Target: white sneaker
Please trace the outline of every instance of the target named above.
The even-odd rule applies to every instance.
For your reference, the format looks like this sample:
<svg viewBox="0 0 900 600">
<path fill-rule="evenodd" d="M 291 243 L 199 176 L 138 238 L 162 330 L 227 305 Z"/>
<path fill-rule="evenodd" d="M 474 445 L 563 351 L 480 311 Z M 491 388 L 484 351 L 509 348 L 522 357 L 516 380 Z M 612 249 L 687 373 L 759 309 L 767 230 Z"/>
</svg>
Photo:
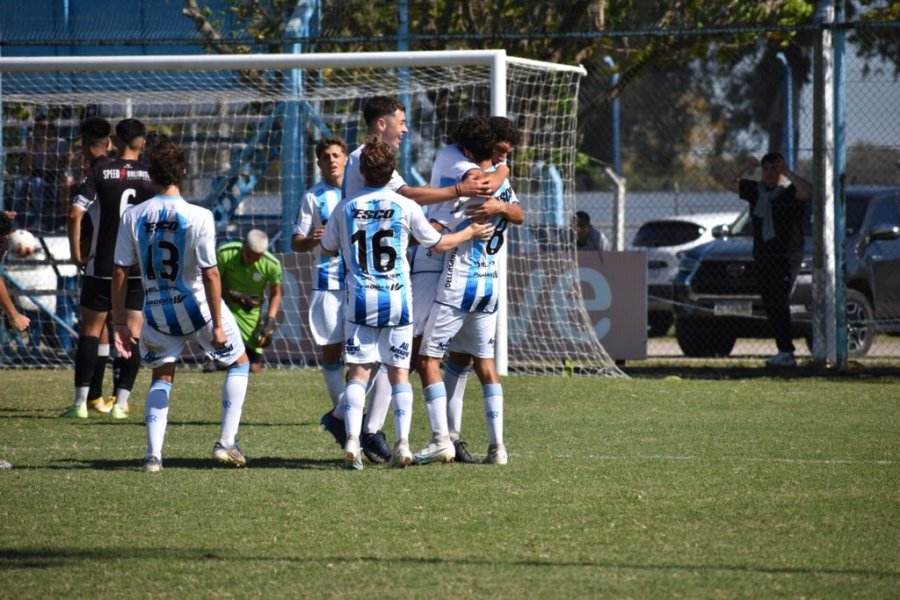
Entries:
<svg viewBox="0 0 900 600">
<path fill-rule="evenodd" d="M 389 468 L 404 468 L 412 463 L 413 457 L 406 440 L 398 440 L 393 447 L 390 459 L 389 460 Z"/>
<path fill-rule="evenodd" d="M 435 438 L 424 448 L 413 456 L 415 464 L 426 464 L 434 462 L 452 463 L 455 457 L 455 448 L 448 435 L 444 438 Z"/>
<path fill-rule="evenodd" d="M 231 464 L 241 467 L 246 466 L 247 459 L 236 441 L 231 447 L 227 447 L 220 442 L 215 442 L 213 450 L 213 457 L 217 460 L 224 463 Z"/>
<path fill-rule="evenodd" d="M 348 437 L 345 445 L 344 468 L 352 470 L 363 470 L 362 454 L 359 439 L 352 437 Z"/>
<path fill-rule="evenodd" d="M 145 472 L 160 472 L 163 468 L 162 463 L 160 459 L 152 455 L 146 455 L 142 463 L 142 470 Z"/>
<path fill-rule="evenodd" d="M 772 367 L 792 367 L 796 366 L 796 361 L 792 352 L 779 352 L 768 360 L 767 359 L 766 365 Z"/>
<path fill-rule="evenodd" d="M 484 464 L 506 465 L 508 462 L 508 455 L 504 445 L 502 444 L 494 444 L 489 445 L 487 455 L 483 461 Z"/>
</svg>

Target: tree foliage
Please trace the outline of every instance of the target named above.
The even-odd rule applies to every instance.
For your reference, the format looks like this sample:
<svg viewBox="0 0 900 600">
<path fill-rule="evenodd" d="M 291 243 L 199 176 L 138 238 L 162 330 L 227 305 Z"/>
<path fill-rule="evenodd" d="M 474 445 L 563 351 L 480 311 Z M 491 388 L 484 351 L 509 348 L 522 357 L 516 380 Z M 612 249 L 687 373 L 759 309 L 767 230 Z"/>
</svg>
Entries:
<svg viewBox="0 0 900 600">
<path fill-rule="evenodd" d="M 425 0 L 408 2 L 409 47 L 412 51 L 503 47 L 512 55 L 559 63 L 583 64 L 590 74 L 582 83 L 578 117 L 583 136 L 582 151 L 603 162 L 611 162 L 610 102 L 615 98 L 628 98 L 628 110 L 622 112 L 623 145 L 629 149 L 628 169 L 639 169 L 644 176 L 664 180 L 684 167 L 681 157 L 699 127 L 715 134 L 713 143 L 718 152 L 740 152 L 742 144 L 769 145 L 769 140 L 780 139 L 784 120 L 780 114 L 780 65 L 775 56 L 783 51 L 794 73 L 795 99 L 810 80 L 812 35 L 811 24 L 819 0 L 585 0 Z M 289 40 L 287 24 L 298 4 L 297 0 L 223 0 L 225 9 L 213 10 L 202 0 L 185 0 L 184 14 L 192 19 L 212 52 L 283 51 Z M 309 37 L 300 41 L 307 51 L 396 50 L 400 18 L 395 0 L 323 0 Z M 875 31 L 873 35 L 850 37 L 869 58 L 887 57 L 900 66 L 896 29 Z M 900 19 L 900 1 L 861 0 L 848 6 L 848 17 L 876 21 Z M 730 84 L 713 89 L 711 80 L 730 74 Z M 611 84 L 613 73 L 618 74 L 616 86 Z"/>
</svg>

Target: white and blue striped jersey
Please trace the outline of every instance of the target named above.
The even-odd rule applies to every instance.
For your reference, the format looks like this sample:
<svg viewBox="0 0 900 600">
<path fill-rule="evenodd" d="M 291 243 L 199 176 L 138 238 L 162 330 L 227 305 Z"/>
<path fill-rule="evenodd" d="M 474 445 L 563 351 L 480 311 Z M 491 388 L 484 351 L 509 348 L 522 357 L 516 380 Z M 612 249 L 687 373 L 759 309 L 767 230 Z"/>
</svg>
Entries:
<svg viewBox="0 0 900 600">
<path fill-rule="evenodd" d="M 345 170 L 342 186 L 343 196 L 346 198 L 359 194 L 366 187 L 365 182 L 360 170 L 360 155 L 366 144 L 362 144 L 349 155 Z M 394 169 L 391 179 L 386 187 L 392 191 L 397 192 L 407 184 L 400 174 Z"/>
<path fill-rule="evenodd" d="M 161 333 L 176 336 L 187 335 L 203 327 L 211 319 L 201 273 L 203 269 L 217 266 L 214 218 L 209 210 L 186 202 L 182 197 L 158 195 L 140 204 L 128 207 L 123 213 L 116 243 L 114 263 L 120 266 L 132 266 L 139 263 L 145 296 L 143 313 L 147 324 Z"/>
<path fill-rule="evenodd" d="M 300 205 L 297 218 L 294 223 L 293 233 L 307 237 L 316 229 L 326 225 L 334 209 L 342 199 L 341 189 L 330 185 L 324 181 L 320 181 L 306 191 Z M 320 247 L 316 246 L 313 251 L 314 260 L 313 279 L 313 290 L 344 290 L 345 270 L 343 261 L 340 256 L 331 257 L 323 255 Z"/>
<path fill-rule="evenodd" d="M 496 255 L 503 245 L 508 224 L 505 218 L 495 215 L 489 221 L 496 227 L 493 236 L 487 241 L 474 239 L 462 244 L 450 252 L 446 259 L 436 297 L 436 302 L 456 308 L 464 312 L 483 312 L 490 313 L 496 310 L 499 297 L 497 286 L 498 275 L 496 261 Z M 453 214 L 453 219 L 442 224 L 452 231 L 458 231 L 471 224 L 462 205 Z M 507 178 L 492 196 L 511 205 L 519 202 Z"/>
<path fill-rule="evenodd" d="M 327 251 L 340 251 L 347 266 L 348 275 L 344 318 L 354 323 L 375 327 L 395 327 L 412 323 L 412 295 L 410 285 L 410 270 L 406 255 L 410 235 L 426 247 L 434 247 L 443 236 L 432 227 L 418 204 L 386 188 L 364 188 L 363 193 L 355 197 L 345 198 L 334 210 L 321 240 L 321 247 Z"/>
<path fill-rule="evenodd" d="M 430 183 L 431 188 L 439 188 L 457 184 L 469 171 L 480 168 L 462 153 L 458 145 L 450 144 L 441 149 L 436 156 L 432 169 Z M 445 257 L 443 253 L 436 253 L 429 249 L 416 245 L 411 260 L 412 272 L 416 274 L 429 272 L 438 273 L 443 272 Z M 430 220 L 443 224 L 452 218 L 452 215 L 467 198 L 459 198 L 430 206 L 428 214 Z"/>
</svg>

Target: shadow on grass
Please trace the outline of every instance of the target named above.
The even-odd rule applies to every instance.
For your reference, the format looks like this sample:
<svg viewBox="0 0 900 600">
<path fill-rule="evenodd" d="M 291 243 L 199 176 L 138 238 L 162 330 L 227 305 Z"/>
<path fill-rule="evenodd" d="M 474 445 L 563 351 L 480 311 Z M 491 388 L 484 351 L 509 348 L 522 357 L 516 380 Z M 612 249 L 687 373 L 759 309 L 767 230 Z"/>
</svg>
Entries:
<svg viewBox="0 0 900 600">
<path fill-rule="evenodd" d="M 133 415 L 129 418 L 117 420 L 105 415 L 91 416 L 86 419 L 60 419 L 57 413 L 49 414 L 37 413 L 33 410 L 12 408 L 0 408 L 0 419 L 26 419 L 57 420 L 61 422 L 70 423 L 80 426 L 137 426 L 144 427 L 145 423 L 142 417 Z M 249 420 L 241 421 L 241 427 L 319 427 L 319 423 L 315 421 L 293 422 L 262 422 Z M 221 422 L 216 420 L 200 421 L 182 421 L 169 419 L 168 426 L 192 426 L 207 427 L 211 426 L 218 427 Z"/>
<path fill-rule="evenodd" d="M 788 380 L 810 378 L 829 378 L 835 380 L 856 380 L 860 381 L 871 380 L 875 381 L 885 377 L 900 377 L 900 369 L 887 367 L 881 368 L 851 369 L 841 372 L 830 369 L 804 364 L 791 368 L 774 368 L 762 366 L 750 366 L 746 365 L 734 366 L 693 365 L 684 363 L 676 364 L 663 364 L 655 363 L 647 365 L 634 362 L 627 363 L 621 368 L 624 373 L 633 378 L 662 378 L 675 376 L 684 379 L 711 380 L 737 380 L 782 378 Z"/>
<path fill-rule="evenodd" d="M 315 470 L 333 470 L 344 466 L 341 458 L 325 459 L 270 457 L 251 457 L 248 460 L 247 466 L 240 468 L 218 462 L 212 458 L 164 458 L 164 470 L 187 469 L 201 470 L 284 469 Z M 64 459 L 55 461 L 51 464 L 46 466 L 16 465 L 17 470 L 76 470 L 83 469 L 108 471 L 124 470 L 129 471 L 140 470 L 142 459 L 112 460 L 107 459 L 85 460 Z"/>
<path fill-rule="evenodd" d="M 35 549 L 0 548 L 0 569 L 43 569 L 64 567 L 87 560 L 107 562 L 126 560 L 204 561 L 276 563 L 318 563 L 322 566 L 337 563 L 366 563 L 392 565 L 400 563 L 445 566 L 555 568 L 564 567 L 653 571 L 722 572 L 761 574 L 856 576 L 899 578 L 900 574 L 895 571 L 851 568 L 779 567 L 719 564 L 639 563 L 600 561 L 492 560 L 473 558 L 449 559 L 421 557 L 325 556 L 241 556 L 232 552 L 224 556 L 220 551 L 207 549 L 149 548 L 115 548 L 87 550 L 41 548 Z"/>
</svg>

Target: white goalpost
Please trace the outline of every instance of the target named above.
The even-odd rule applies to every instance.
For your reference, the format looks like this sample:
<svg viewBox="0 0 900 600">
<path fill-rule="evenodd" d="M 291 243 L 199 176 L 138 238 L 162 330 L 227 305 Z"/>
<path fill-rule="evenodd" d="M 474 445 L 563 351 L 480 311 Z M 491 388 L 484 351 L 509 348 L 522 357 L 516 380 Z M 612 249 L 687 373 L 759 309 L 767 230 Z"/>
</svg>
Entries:
<svg viewBox="0 0 900 600">
<path fill-rule="evenodd" d="M 188 200 L 214 210 L 219 243 L 242 236 L 251 228 L 266 229 L 285 268 L 283 315 L 275 341 L 265 354 L 269 364 L 306 367 L 318 361 L 305 320 L 311 268 L 307 255 L 289 253 L 289 236 L 300 195 L 318 179 L 313 148 L 320 137 L 340 135 L 353 149 L 364 132 L 360 111 L 367 97 L 394 94 L 407 105 L 408 147 L 402 148 L 397 166 L 410 186 L 426 183 L 433 158 L 460 119 L 474 114 L 507 116 L 519 126 L 523 141 L 511 156 L 511 182 L 525 209 L 526 224 L 511 228 L 504 248 L 501 287 L 508 299 L 498 320 L 497 357 L 501 373 L 547 373 L 576 372 L 617 376 L 622 374 L 600 344 L 582 301 L 573 232 L 577 97 L 582 68 L 509 57 L 503 50 L 484 51 L 392 52 L 325 54 L 44 57 L 0 57 L 0 101 L 3 113 L 3 155 L 6 166 L 24 164 L 30 149 L 28 141 L 38 120 L 50 125 L 56 137 L 57 171 L 38 198 L 23 188 L 22 179 L 29 175 L 10 167 L 3 183 L 2 208 L 20 210 L 19 226 L 37 234 L 42 244 L 31 257 L 12 256 L 2 268 L 20 306 L 36 316 L 37 327 L 23 335 L 0 333 L 0 365 L 71 365 L 72 336 L 78 333 L 78 277 L 73 277 L 63 230 L 51 216 L 63 209 L 80 175 L 78 124 L 85 116 L 102 116 L 114 124 L 123 117 L 142 119 L 150 132 L 169 137 L 186 149 L 190 172 L 182 190 Z M 187 361 L 202 359 L 197 351 Z"/>
</svg>

